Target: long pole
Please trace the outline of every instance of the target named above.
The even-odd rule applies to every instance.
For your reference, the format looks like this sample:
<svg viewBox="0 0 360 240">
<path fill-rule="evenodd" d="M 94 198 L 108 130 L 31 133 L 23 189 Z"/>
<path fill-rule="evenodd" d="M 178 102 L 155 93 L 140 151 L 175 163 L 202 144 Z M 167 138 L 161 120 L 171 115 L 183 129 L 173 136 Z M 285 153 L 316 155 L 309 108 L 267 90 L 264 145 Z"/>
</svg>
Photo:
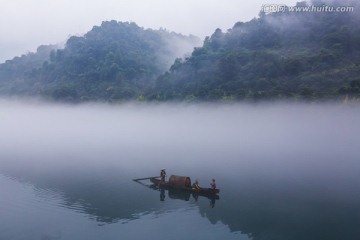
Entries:
<svg viewBox="0 0 360 240">
<path fill-rule="evenodd" d="M 158 178 L 161 176 L 157 176 L 153 177 L 149 177 L 136 179 L 133 179 L 133 181 L 137 181 L 150 179 L 153 178 Z"/>
</svg>

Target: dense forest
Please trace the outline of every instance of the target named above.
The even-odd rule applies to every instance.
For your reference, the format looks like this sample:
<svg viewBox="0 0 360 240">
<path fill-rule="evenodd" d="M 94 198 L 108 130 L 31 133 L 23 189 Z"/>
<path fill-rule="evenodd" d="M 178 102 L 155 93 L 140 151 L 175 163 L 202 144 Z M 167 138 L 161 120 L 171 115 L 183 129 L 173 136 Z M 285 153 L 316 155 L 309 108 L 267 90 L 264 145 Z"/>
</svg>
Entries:
<svg viewBox="0 0 360 240">
<path fill-rule="evenodd" d="M 27 95 L 31 88 L 31 84 L 26 81 L 28 75 L 33 71 L 37 69 L 41 68 L 45 61 L 49 60 L 51 51 L 52 52 L 62 47 L 58 45 L 43 45 L 38 47 L 36 53 L 28 53 L 23 55 L 19 57 L 15 57 L 11 60 L 9 60 L 2 64 L 0 64 L 0 95 Z"/>
<path fill-rule="evenodd" d="M 360 98 L 360 16 L 358 10 L 360 4 L 356 1 L 325 1 L 313 0 L 310 4 L 317 6 L 329 5 L 354 6 L 354 12 L 296 12 L 260 13 L 258 17 L 248 22 L 239 22 L 225 32 L 219 28 L 199 46 L 199 39 L 194 36 L 185 36 L 164 30 L 143 29 L 135 24 L 111 21 L 95 27 L 83 36 L 69 38 L 63 49 L 57 49 L 53 46 L 41 46 L 36 53 L 15 58 L 0 65 L 0 95 L 40 96 L 50 99 L 76 102 L 85 101 L 99 101 L 150 100 L 154 101 L 185 100 L 215 101 L 221 100 L 298 99 L 334 99 L 346 97 Z M 296 6 L 307 6 L 307 2 L 299 2 Z M 186 52 L 190 52 L 188 56 L 183 57 Z"/>
<path fill-rule="evenodd" d="M 354 12 L 347 13 L 311 12 L 300 12 L 296 13 L 287 11 L 278 13 L 262 14 L 257 18 L 247 23 L 239 22 L 225 33 L 218 29 L 210 37 L 206 38 L 202 47 L 195 49 L 190 57 L 185 59 L 177 59 L 169 71 L 158 78 L 155 91 L 149 94 L 150 98 L 163 100 L 172 99 L 230 100 L 235 99 L 249 99 L 253 100 L 264 99 L 332 99 L 346 96 L 360 98 L 360 30 L 359 3 L 355 2 L 338 1 L 338 5 L 342 6 L 346 3 L 355 8 Z M 313 1 L 314 6 L 325 6 L 323 1 Z M 306 2 L 301 2 L 296 6 L 306 6 Z M 331 6 L 337 6 L 335 1 Z"/>
<path fill-rule="evenodd" d="M 194 47 L 201 45 L 201 40 L 193 35 L 186 36 L 162 29 L 156 30 L 142 28 L 132 22 L 107 21 L 95 27 L 83 36 L 73 36 L 68 39 L 64 48 L 50 51 L 44 56 L 44 48 L 50 49 L 50 46 L 44 46 L 38 49 L 36 53 L 32 53 L 9 60 L 0 65 L 0 94 L 5 95 L 40 96 L 48 99 L 74 102 L 85 101 L 118 101 L 143 98 L 143 92 L 148 91 L 149 87 L 154 86 L 156 77 L 165 72 L 172 64 L 177 57 L 183 57 L 186 53 L 190 55 Z"/>
</svg>

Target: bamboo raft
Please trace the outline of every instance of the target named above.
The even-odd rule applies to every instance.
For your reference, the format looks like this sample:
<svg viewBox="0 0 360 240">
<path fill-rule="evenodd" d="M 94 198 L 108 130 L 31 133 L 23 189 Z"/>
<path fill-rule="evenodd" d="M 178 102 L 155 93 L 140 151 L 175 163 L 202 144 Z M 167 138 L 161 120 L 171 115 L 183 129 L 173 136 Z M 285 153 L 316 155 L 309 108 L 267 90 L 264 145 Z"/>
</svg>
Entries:
<svg viewBox="0 0 360 240">
<path fill-rule="evenodd" d="M 161 182 L 160 177 L 155 177 L 149 178 L 152 183 L 160 188 L 171 189 L 176 189 L 198 194 L 201 195 L 215 195 L 219 193 L 221 189 L 216 189 L 206 188 L 200 187 L 199 189 L 195 189 L 191 187 L 191 181 L 189 177 L 171 175 L 168 182 Z"/>
</svg>

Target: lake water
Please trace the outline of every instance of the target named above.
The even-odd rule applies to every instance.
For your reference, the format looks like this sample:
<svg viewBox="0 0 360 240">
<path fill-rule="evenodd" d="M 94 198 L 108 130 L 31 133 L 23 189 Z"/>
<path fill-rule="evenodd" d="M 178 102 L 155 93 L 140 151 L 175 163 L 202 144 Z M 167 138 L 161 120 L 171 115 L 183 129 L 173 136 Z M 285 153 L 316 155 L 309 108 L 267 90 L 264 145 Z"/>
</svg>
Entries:
<svg viewBox="0 0 360 240">
<path fill-rule="evenodd" d="M 336 104 L 287 104 L 283 103 L 215 105 L 205 104 L 190 105 L 174 104 L 131 104 L 115 106 L 103 105 L 77 105 L 73 106 L 3 100 L 0 104 L 0 240 L 107 239 L 190 239 L 318 240 L 360 239 L 360 107 Z M 169 174 L 190 176 L 192 180 L 199 179 L 201 186 L 209 186 L 209 179 L 215 178 L 221 191 L 217 200 L 187 195 L 181 192 L 163 192 L 151 187 L 150 181 L 135 182 L 131 179 L 158 175 L 163 166 Z"/>
</svg>

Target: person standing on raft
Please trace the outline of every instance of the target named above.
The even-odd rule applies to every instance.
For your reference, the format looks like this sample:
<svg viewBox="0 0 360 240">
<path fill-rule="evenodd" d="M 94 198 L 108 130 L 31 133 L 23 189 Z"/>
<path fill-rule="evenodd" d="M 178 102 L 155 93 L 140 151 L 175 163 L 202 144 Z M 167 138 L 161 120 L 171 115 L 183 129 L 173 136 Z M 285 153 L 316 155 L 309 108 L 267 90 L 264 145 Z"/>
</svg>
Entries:
<svg viewBox="0 0 360 240">
<path fill-rule="evenodd" d="M 215 191 L 216 187 L 215 179 L 212 179 L 210 183 L 210 185 L 211 189 Z"/>
<path fill-rule="evenodd" d="M 165 168 L 162 168 L 160 174 L 161 182 L 160 180 L 159 185 L 164 184 L 165 184 L 166 173 Z"/>
</svg>

